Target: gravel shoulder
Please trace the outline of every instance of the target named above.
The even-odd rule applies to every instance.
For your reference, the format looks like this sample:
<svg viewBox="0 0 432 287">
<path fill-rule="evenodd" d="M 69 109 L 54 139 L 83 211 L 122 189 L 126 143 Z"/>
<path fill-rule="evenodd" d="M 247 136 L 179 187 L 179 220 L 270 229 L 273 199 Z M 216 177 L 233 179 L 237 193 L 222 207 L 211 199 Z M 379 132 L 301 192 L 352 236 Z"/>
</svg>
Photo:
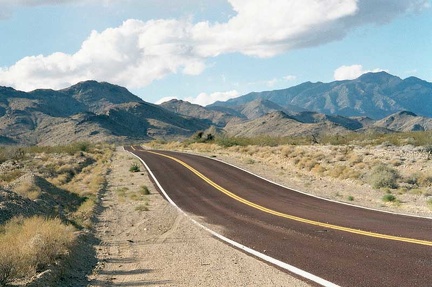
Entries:
<svg viewBox="0 0 432 287">
<path fill-rule="evenodd" d="M 95 228 L 95 235 L 101 242 L 96 246 L 97 266 L 89 277 L 90 282 L 89 286 L 236 286 L 309 286 L 309 285 L 265 263 L 243 253 L 217 240 L 164 200 L 154 187 L 145 170 L 133 173 L 129 171 L 130 166 L 139 161 L 119 147 L 114 155 L 110 172 L 107 177 L 108 184 L 106 192 L 101 200 L 101 210 Z M 145 187 L 149 190 L 150 194 L 144 194 Z"/>
</svg>

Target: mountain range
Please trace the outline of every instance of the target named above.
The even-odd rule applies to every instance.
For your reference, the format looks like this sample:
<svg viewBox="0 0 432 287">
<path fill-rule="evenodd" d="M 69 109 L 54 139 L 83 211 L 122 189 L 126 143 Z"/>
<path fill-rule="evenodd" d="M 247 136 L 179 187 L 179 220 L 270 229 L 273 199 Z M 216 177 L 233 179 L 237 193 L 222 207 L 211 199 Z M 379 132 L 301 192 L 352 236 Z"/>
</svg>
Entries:
<svg viewBox="0 0 432 287">
<path fill-rule="evenodd" d="M 105 141 L 112 142 L 159 139 L 172 139 L 189 137 L 196 132 L 214 126 L 232 136 L 254 136 L 258 135 L 291 136 L 313 134 L 360 132 L 371 130 L 383 132 L 432 130 L 432 83 L 413 77 L 402 79 L 384 72 L 365 74 L 354 80 L 338 81 L 327 83 L 314 83 L 308 82 L 286 89 L 251 93 L 223 102 L 217 102 L 205 107 L 179 100 L 173 100 L 157 105 L 146 102 L 129 92 L 126 88 L 104 82 L 86 81 L 61 90 L 40 89 L 30 92 L 22 92 L 9 87 L 0 87 L 0 144 L 48 145 L 69 143 L 75 141 Z"/>
<path fill-rule="evenodd" d="M 28 93 L 15 90 L 9 87 L 0 87 L 0 144 L 48 145 L 59 144 L 64 144 L 75 141 L 115 141 L 148 140 L 154 138 L 167 138 L 186 137 L 192 135 L 196 130 L 208 128 L 208 124 L 203 120 L 187 117 L 168 111 L 160 106 L 148 103 L 131 93 L 125 88 L 107 83 L 101 83 L 94 81 L 85 81 L 65 89 L 56 91 L 39 89 Z"/>
<path fill-rule="evenodd" d="M 287 89 L 250 93 L 240 97 L 223 102 L 216 102 L 207 108 L 227 108 L 240 111 L 248 104 L 256 100 L 265 100 L 277 105 L 289 113 L 307 110 L 329 115 L 336 115 L 348 117 L 366 116 L 375 119 L 380 119 L 400 111 L 409 111 L 423 117 L 432 117 L 432 83 L 413 77 L 402 79 L 384 72 L 367 73 L 354 80 L 335 81 L 328 83 L 315 83 L 307 82 Z M 250 114 L 245 115 L 250 118 Z"/>
</svg>

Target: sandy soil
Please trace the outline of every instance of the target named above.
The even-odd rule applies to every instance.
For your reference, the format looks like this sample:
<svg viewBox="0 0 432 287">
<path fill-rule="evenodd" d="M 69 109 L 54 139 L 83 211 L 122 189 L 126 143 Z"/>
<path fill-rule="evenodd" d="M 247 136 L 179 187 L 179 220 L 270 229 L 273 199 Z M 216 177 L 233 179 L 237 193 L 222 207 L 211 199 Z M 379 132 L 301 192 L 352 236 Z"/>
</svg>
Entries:
<svg viewBox="0 0 432 287">
<path fill-rule="evenodd" d="M 110 174 L 108 176 L 108 188 L 101 201 L 102 211 L 95 226 L 96 236 L 100 241 L 96 248 L 98 263 L 90 278 L 90 286 L 255 286 L 307 286 L 309 285 L 269 265 L 247 255 L 213 238 L 208 232 L 197 226 L 188 218 L 166 202 L 154 188 L 145 170 L 133 173 L 128 171 L 131 164 L 139 161 L 121 149 L 118 149 L 114 156 Z M 143 185 L 149 189 L 150 195 L 143 194 Z"/>
</svg>

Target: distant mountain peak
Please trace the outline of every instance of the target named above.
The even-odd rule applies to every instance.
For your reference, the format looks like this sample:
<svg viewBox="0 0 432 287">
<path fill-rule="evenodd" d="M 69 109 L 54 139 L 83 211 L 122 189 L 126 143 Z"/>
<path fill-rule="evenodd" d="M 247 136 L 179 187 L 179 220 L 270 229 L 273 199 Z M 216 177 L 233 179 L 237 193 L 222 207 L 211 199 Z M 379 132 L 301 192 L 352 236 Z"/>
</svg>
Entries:
<svg viewBox="0 0 432 287">
<path fill-rule="evenodd" d="M 396 113 L 393 115 L 404 116 L 408 116 L 417 117 L 417 114 L 414 113 L 409 111 L 401 111 Z"/>
<path fill-rule="evenodd" d="M 368 82 L 383 83 L 391 81 L 402 81 L 399 77 L 392 75 L 384 71 L 379 71 L 381 72 L 369 72 L 364 74 L 357 78 L 357 80 L 364 82 Z"/>
</svg>

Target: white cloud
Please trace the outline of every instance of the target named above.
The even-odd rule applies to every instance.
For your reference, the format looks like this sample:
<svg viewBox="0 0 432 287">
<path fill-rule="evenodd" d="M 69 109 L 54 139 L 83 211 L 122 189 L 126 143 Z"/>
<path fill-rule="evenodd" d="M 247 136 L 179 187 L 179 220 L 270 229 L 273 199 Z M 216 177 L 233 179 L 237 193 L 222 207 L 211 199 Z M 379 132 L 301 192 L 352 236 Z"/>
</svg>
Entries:
<svg viewBox="0 0 432 287">
<path fill-rule="evenodd" d="M 194 97 L 188 97 L 184 99 L 186 101 L 203 106 L 205 106 L 213 103 L 217 101 L 226 101 L 233 98 L 239 97 L 241 95 L 235 90 L 230 90 L 232 91 L 222 92 L 215 92 L 210 94 L 204 93 L 200 93 L 198 96 Z"/>
<path fill-rule="evenodd" d="M 362 65 L 356 65 L 346 66 L 344 65 L 338 68 L 334 71 L 334 79 L 339 81 L 340 80 L 350 80 L 355 79 L 359 77 L 363 74 L 371 72 L 375 72 L 388 71 L 383 69 L 378 68 L 371 70 L 364 70 Z"/>
<path fill-rule="evenodd" d="M 428 0 L 393 0 L 390 6 L 386 0 L 228 0 L 236 14 L 224 23 L 211 23 L 206 21 L 193 23 L 191 19 L 181 20 L 172 19 L 143 21 L 137 20 L 127 20 L 121 26 L 107 29 L 101 32 L 94 31 L 82 44 L 80 49 L 74 54 L 58 53 L 26 57 L 9 67 L 3 67 L 0 71 L 0 85 L 12 86 L 18 89 L 29 90 L 37 88 L 62 88 L 80 81 L 90 79 L 106 81 L 132 88 L 140 88 L 171 73 L 181 73 L 189 75 L 199 75 L 206 67 L 206 59 L 228 53 L 238 53 L 258 57 L 270 57 L 294 49 L 314 46 L 341 39 L 352 29 L 365 24 L 378 24 L 387 22 L 399 15 L 424 8 Z M 44 5 L 64 3 L 72 3 L 71 0 L 60 1 L 50 0 L 1 0 L 0 4 L 19 5 Z M 114 0 L 79 0 L 78 3 L 108 3 Z"/>
<path fill-rule="evenodd" d="M 120 27 L 107 29 L 100 33 L 95 31 L 83 42 L 79 51 L 74 54 L 55 53 L 47 56 L 38 55 L 24 58 L 10 67 L 0 69 L 0 84 L 13 86 L 18 89 L 25 90 L 30 90 L 41 87 L 48 88 L 61 88 L 85 80 L 91 79 L 110 82 L 132 88 L 137 88 L 145 86 L 166 75 L 180 71 L 185 74 L 194 75 L 201 73 L 205 67 L 204 59 L 193 52 L 188 31 L 191 24 L 187 21 L 167 20 L 148 21 L 144 22 L 137 20 L 127 20 Z"/>
<path fill-rule="evenodd" d="M 286 81 L 293 81 L 297 79 L 298 78 L 294 75 L 286 75 L 288 76 L 284 76 L 283 79 Z"/>
</svg>

